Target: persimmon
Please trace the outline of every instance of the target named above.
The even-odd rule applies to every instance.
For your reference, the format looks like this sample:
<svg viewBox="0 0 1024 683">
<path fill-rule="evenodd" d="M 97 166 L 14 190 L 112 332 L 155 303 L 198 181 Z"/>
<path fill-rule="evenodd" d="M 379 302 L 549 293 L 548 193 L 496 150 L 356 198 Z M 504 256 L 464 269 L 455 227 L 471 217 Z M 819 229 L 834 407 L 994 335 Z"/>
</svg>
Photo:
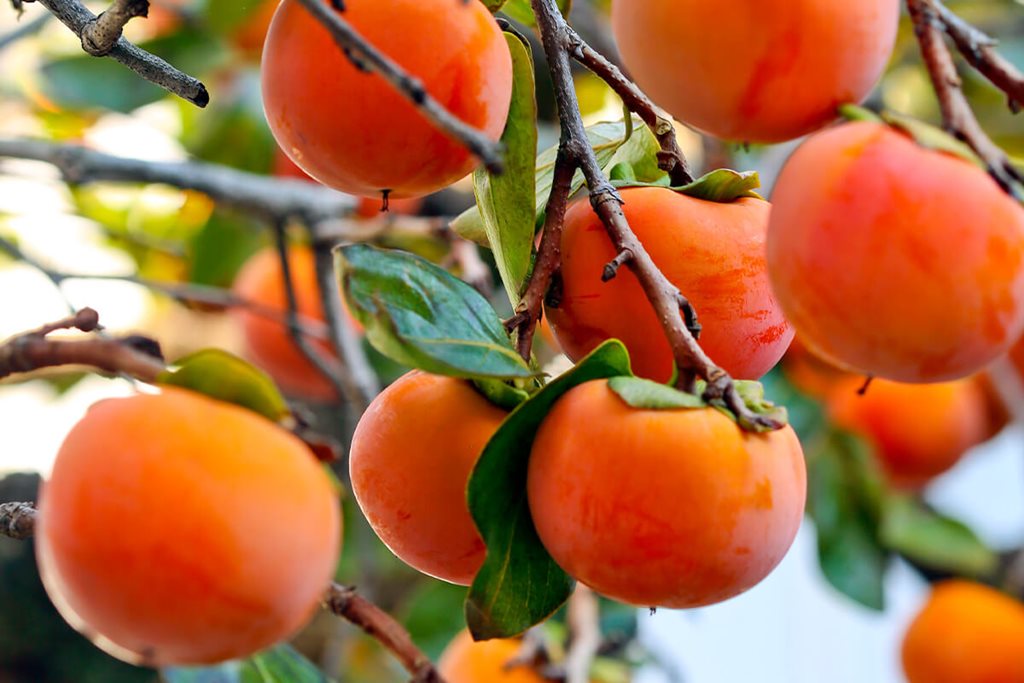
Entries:
<svg viewBox="0 0 1024 683">
<path fill-rule="evenodd" d="M 240 307 L 232 310 L 242 327 L 247 356 L 270 375 L 286 394 L 320 401 L 332 400 L 336 397 L 334 387 L 305 355 L 295 342 L 283 321 Z M 283 313 L 287 310 L 287 297 L 284 279 L 278 254 L 275 248 L 267 248 L 251 256 L 236 276 L 233 291 L 241 297 L 273 310 Z M 325 319 L 317 282 L 314 253 L 308 247 L 292 246 L 287 254 L 295 292 L 298 313 L 311 321 L 323 323 Z M 315 339 L 310 342 L 328 354 L 333 351 L 325 339 Z M 361 331 L 361 327 L 347 309 L 342 308 L 350 325 Z"/>
<path fill-rule="evenodd" d="M 877 122 L 848 123 L 812 137 L 795 152 L 782 171 L 775 190 L 767 243 L 768 266 L 775 295 L 800 337 L 816 354 L 848 370 L 904 382 L 938 382 L 972 375 L 1008 349 L 1024 331 L 1024 209 L 978 167 L 958 157 L 925 148 L 895 130 Z"/>
<path fill-rule="evenodd" d="M 878 81 L 893 52 L 899 17 L 899 0 L 860 0 L 856 2 L 794 0 L 766 5 L 762 0 L 743 0 L 721 3 L 704 0 L 615 0 L 612 4 L 612 27 L 626 66 L 642 88 L 679 120 L 720 138 L 748 142 L 780 142 L 813 132 L 836 118 L 839 104 L 861 101 Z"/>
<path fill-rule="evenodd" d="M 791 344 L 782 360 L 781 367 L 786 379 L 797 389 L 811 397 L 822 398 L 832 392 L 835 386 L 851 377 L 850 373 L 838 368 L 827 361 L 817 356 L 796 336 Z M 865 380 L 861 378 L 862 385 Z"/>
<path fill-rule="evenodd" d="M 665 188 L 630 188 L 622 191 L 623 209 L 632 229 L 661 270 L 695 306 L 704 331 L 699 341 L 710 357 L 736 378 L 757 379 L 778 362 L 794 336 L 771 292 L 763 251 L 770 205 L 761 199 L 743 198 L 727 204 L 692 198 Z M 562 243 L 561 294 L 558 306 L 545 309 L 562 349 L 571 360 L 578 360 L 609 338 L 617 338 L 627 346 L 636 375 L 667 382 L 673 372 L 673 355 L 660 321 L 636 276 L 626 267 L 620 268 L 616 277 L 607 283 L 601 280 L 604 269 L 617 253 L 601 222 L 585 199 L 572 203 L 566 215 Z"/>
<path fill-rule="evenodd" d="M 463 145 L 435 127 L 419 110 L 380 75 L 357 69 L 324 29 L 296 0 L 283 0 L 270 26 L 262 62 L 263 97 L 267 119 L 281 147 L 306 173 L 326 185 L 353 194 L 376 197 L 387 190 L 393 198 L 423 196 L 448 185 L 471 172 L 477 162 Z M 502 135 L 511 100 L 512 70 L 508 45 L 492 14 L 477 0 L 346 0 L 343 18 L 364 38 L 421 81 L 426 91 L 458 118 L 496 140 Z"/>
<path fill-rule="evenodd" d="M 349 462 L 353 494 L 372 528 L 397 557 L 421 572 L 462 586 L 471 583 L 485 557 L 485 545 L 470 515 L 465 493 L 469 477 L 484 448 L 507 414 L 462 380 L 414 371 L 400 378 L 381 393 L 361 417 L 352 439 Z"/>
<path fill-rule="evenodd" d="M 924 607 L 911 624 L 902 643 L 902 662 L 908 683 L 1024 683 L 1024 604 L 987 586 L 963 580 L 952 580 L 938 584 L 933 590 Z"/>
<path fill-rule="evenodd" d="M 609 387 L 607 379 L 582 384 L 563 395 L 542 423 L 531 451 L 528 473 L 528 502 L 538 535 L 551 556 L 566 572 L 605 596 L 633 605 L 685 608 L 717 603 L 743 592 L 764 579 L 786 554 L 801 524 L 806 494 L 806 471 L 800 445 L 791 427 L 764 434 L 748 433 L 716 409 L 652 410 L 631 408 Z"/>
<path fill-rule="evenodd" d="M 448 683 L 547 683 L 547 679 L 528 666 L 507 667 L 519 653 L 522 646 L 521 641 L 514 639 L 496 639 L 474 643 L 469 631 L 462 631 L 447 647 L 439 659 L 438 670 L 442 678 Z"/>
<path fill-rule="evenodd" d="M 980 386 L 972 379 L 926 385 L 897 383 L 880 379 L 873 380 L 863 395 L 857 393 L 864 383 L 863 378 L 851 378 L 836 385 L 827 398 L 828 411 L 833 423 L 862 435 L 874 445 L 876 457 L 893 484 L 902 488 L 917 489 L 955 465 L 967 450 L 985 440 L 989 430 L 986 400 Z"/>
<path fill-rule="evenodd" d="M 141 395 L 97 402 L 65 438 L 41 497 L 37 527 L 37 553 L 45 588 L 65 619 L 103 649 L 126 661 L 149 666 L 206 664 L 245 656 L 293 635 L 314 612 L 331 578 L 339 555 L 341 523 L 338 501 L 330 481 L 302 441 L 254 412 L 183 389 L 165 387 L 159 395 Z"/>
</svg>

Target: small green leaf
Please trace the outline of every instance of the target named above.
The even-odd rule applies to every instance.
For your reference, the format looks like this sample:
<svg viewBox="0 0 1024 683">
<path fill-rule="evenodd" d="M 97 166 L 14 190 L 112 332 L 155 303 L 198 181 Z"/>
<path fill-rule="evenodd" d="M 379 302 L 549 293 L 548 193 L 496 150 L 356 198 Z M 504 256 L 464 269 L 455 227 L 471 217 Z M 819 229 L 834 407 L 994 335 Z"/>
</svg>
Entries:
<svg viewBox="0 0 1024 683">
<path fill-rule="evenodd" d="M 884 577 L 890 555 L 881 545 L 877 532 L 881 511 L 883 485 L 867 443 L 850 433 L 832 431 L 808 458 L 808 510 L 817 528 L 819 560 L 823 573 L 832 586 L 858 603 L 875 610 L 884 610 Z"/>
<path fill-rule="evenodd" d="M 529 398 L 529 393 L 521 389 L 516 388 L 503 381 L 494 379 L 478 379 L 473 381 L 474 387 L 488 399 L 491 403 L 507 410 L 512 410 Z"/>
<path fill-rule="evenodd" d="M 489 302 L 472 287 L 425 259 L 405 252 L 386 250 L 356 243 L 335 251 L 337 269 L 350 310 L 364 326 L 368 340 L 381 353 L 402 364 L 437 374 L 468 378 L 490 377 L 499 379 L 530 378 L 536 374 L 515 351 L 502 323 Z"/>
<path fill-rule="evenodd" d="M 216 666 L 206 667 L 176 667 L 161 669 L 161 675 L 166 683 L 327 683 L 327 680 L 318 668 L 289 645 L 284 644 L 257 654 L 245 660 L 227 662 Z"/>
<path fill-rule="evenodd" d="M 955 156 L 984 169 L 985 165 L 968 145 L 939 128 L 917 119 L 893 112 L 886 112 L 882 114 L 882 119 L 891 126 L 901 131 L 910 137 L 919 145 L 927 149 L 945 153 Z"/>
<path fill-rule="evenodd" d="M 851 122 L 862 121 L 879 123 L 883 122 L 883 118 L 876 113 L 860 105 L 848 103 L 840 106 L 839 111 L 840 115 L 846 120 Z"/>
<path fill-rule="evenodd" d="M 892 495 L 886 500 L 880 533 L 882 542 L 890 549 L 934 570 L 947 571 L 963 576 L 981 577 L 989 574 L 995 570 L 999 561 L 998 555 L 984 544 L 966 525 L 928 509 L 919 501 L 907 495 Z"/>
<path fill-rule="evenodd" d="M 761 185 L 758 173 L 754 171 L 740 172 L 727 169 L 717 169 L 686 185 L 678 186 L 668 186 L 661 182 L 644 182 L 637 180 L 618 180 L 613 183 L 618 188 L 639 187 L 663 187 L 684 195 L 713 202 L 728 203 L 743 198 L 764 199 L 754 190 Z"/>
<path fill-rule="evenodd" d="M 770 418 L 782 424 L 788 424 L 788 411 L 786 407 L 768 400 L 765 395 L 765 388 L 760 382 L 747 380 L 736 380 L 734 383 L 738 393 L 748 408 L 756 414 Z"/>
<path fill-rule="evenodd" d="M 161 374 L 157 381 L 160 384 L 183 387 L 219 400 L 240 405 L 276 422 L 291 414 L 287 403 L 274 383 L 266 373 L 238 357 L 219 349 L 205 349 L 185 357 L 175 363 L 176 369 L 168 370 Z"/>
<path fill-rule="evenodd" d="M 493 250 L 496 264 L 511 304 L 515 307 L 519 302 L 521 290 L 530 269 L 533 246 L 535 219 L 535 193 L 534 172 L 537 149 L 537 106 L 535 90 L 533 58 L 528 43 L 518 35 L 506 32 L 505 36 L 509 46 L 513 64 L 513 91 L 510 111 L 502 138 L 505 149 L 505 168 L 501 174 L 493 175 L 483 166 L 474 172 L 474 191 L 482 217 L 488 242 Z"/>
<path fill-rule="evenodd" d="M 640 409 L 666 410 L 677 409 L 696 409 L 708 407 L 707 403 L 699 396 L 687 393 L 666 385 L 646 379 L 635 377 L 620 376 L 609 380 L 609 388 L 621 398 L 629 406 Z"/>
<path fill-rule="evenodd" d="M 572 388 L 589 381 L 630 374 L 628 354 L 620 342 L 613 340 L 603 344 L 569 371 L 550 383 L 517 408 L 506 420 L 486 446 L 472 473 L 467 493 L 470 510 L 487 546 L 486 558 L 471 587 L 465 606 L 467 624 L 476 640 L 514 636 L 549 617 L 561 606 L 572 592 L 574 581 L 552 559 L 538 538 L 527 504 L 526 487 L 529 456 L 536 431 L 557 400 Z"/>
</svg>

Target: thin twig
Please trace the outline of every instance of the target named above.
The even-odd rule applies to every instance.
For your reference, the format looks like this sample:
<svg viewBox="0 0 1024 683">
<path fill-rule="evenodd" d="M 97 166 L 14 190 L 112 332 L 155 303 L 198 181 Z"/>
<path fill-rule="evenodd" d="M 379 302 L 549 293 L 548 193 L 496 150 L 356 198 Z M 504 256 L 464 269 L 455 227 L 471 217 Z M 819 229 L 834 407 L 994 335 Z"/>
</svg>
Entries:
<svg viewBox="0 0 1024 683">
<path fill-rule="evenodd" d="M 590 194 L 591 204 L 605 226 L 617 253 L 629 253 L 628 266 L 638 279 L 661 322 L 672 349 L 679 372 L 679 388 L 694 391 L 696 376 L 706 379 L 705 399 L 723 402 L 735 415 L 744 429 L 777 428 L 781 426 L 776 420 L 755 414 L 746 405 L 729 375 L 706 355 L 696 341 L 696 316 L 690 303 L 656 266 L 647 251 L 631 229 L 622 210 L 622 199 L 606 177 L 587 138 L 574 87 L 569 56 L 579 43 L 559 11 L 554 0 L 531 0 L 554 83 L 562 130 L 560 151 L 578 164 L 583 172 Z"/>
<path fill-rule="evenodd" d="M 162 59 L 132 44 L 120 36 L 105 55 L 127 67 L 144 79 L 200 107 L 205 107 L 209 102 L 210 96 L 202 82 L 182 72 Z M 86 27 L 92 24 L 98 18 L 78 0 L 36 0 L 45 7 L 81 39 Z"/>
<path fill-rule="evenodd" d="M 18 540 L 25 540 L 33 536 L 37 511 L 30 503 L 12 502 L 0 504 L 0 536 L 4 536 Z"/>
<path fill-rule="evenodd" d="M 355 589 L 337 584 L 332 584 L 326 597 L 325 604 L 328 610 L 357 626 L 377 640 L 396 657 L 411 676 L 413 683 L 445 683 L 430 660 L 414 643 L 406 630 L 392 617 L 384 611 L 358 594 Z"/>
<path fill-rule="evenodd" d="M 590 679 L 590 669 L 599 651 L 602 640 L 599 621 L 600 617 L 598 598 L 591 590 L 580 583 L 570 598 L 567 607 L 567 623 L 570 629 L 571 641 L 564 665 L 566 683 L 588 683 Z"/>
<path fill-rule="evenodd" d="M 0 36 L 0 52 L 11 45 L 22 39 L 36 34 L 52 19 L 52 15 L 47 12 L 43 12 L 29 21 L 27 21 L 4 35 Z"/>
<path fill-rule="evenodd" d="M 101 57 L 108 55 L 121 37 L 125 26 L 132 18 L 148 16 L 149 0 L 114 0 L 109 8 L 84 26 L 81 33 L 81 40 L 84 51 L 93 56 Z"/>
<path fill-rule="evenodd" d="M 342 14 L 322 0 L 298 0 L 330 33 L 335 42 L 359 68 L 375 72 L 389 82 L 410 101 L 440 130 L 459 142 L 480 159 L 492 173 L 500 173 L 503 166 L 501 146 L 481 131 L 467 124 L 454 115 L 429 94 L 421 82 L 403 70 L 396 62 L 369 43 L 344 19 Z"/>
<path fill-rule="evenodd" d="M 47 337 L 51 332 L 61 329 L 77 329 L 84 332 L 91 332 L 99 329 L 98 315 L 93 309 L 85 308 L 68 318 L 14 337 L 0 345 L 0 379 L 16 374 L 31 372 L 42 368 L 75 365 L 89 366 L 113 374 L 125 374 L 146 382 L 154 382 L 165 368 L 157 342 L 144 337 L 134 336 L 118 338 L 92 338 L 81 340 L 55 340 Z"/>
<path fill-rule="evenodd" d="M 962 89 L 962 84 L 951 53 L 943 38 L 943 30 L 946 25 L 940 18 L 934 0 L 907 0 L 907 6 L 923 56 L 939 101 L 945 130 L 968 144 L 978 155 L 987 167 L 989 173 L 1004 190 L 1012 196 L 1023 198 L 1018 184 L 1024 182 L 1024 178 L 1001 149 L 989 138 L 978 121 Z"/>
<path fill-rule="evenodd" d="M 1019 112 L 1024 105 L 1024 74 L 995 49 L 998 41 L 965 21 L 945 6 L 941 0 L 929 0 L 946 32 L 953 40 L 960 52 L 971 65 L 1007 95 L 1009 105 L 1012 111 Z"/>
</svg>

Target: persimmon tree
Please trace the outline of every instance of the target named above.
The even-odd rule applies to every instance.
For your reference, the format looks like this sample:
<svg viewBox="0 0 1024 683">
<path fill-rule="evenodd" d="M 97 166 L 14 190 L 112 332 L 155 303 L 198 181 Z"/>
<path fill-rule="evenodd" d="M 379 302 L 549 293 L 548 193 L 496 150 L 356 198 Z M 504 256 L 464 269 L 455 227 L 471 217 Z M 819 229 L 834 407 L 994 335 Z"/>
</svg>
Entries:
<svg viewBox="0 0 1024 683">
<path fill-rule="evenodd" d="M 892 559 L 900 556 L 941 586 L 907 638 L 905 667 L 912 683 L 930 682 L 929 633 L 976 605 L 1021 631 L 1020 605 L 967 582 L 985 583 L 1022 598 L 1021 551 L 1003 559 L 964 525 L 925 504 L 920 488 L 1024 409 L 1024 388 L 1007 354 L 1024 334 L 1024 215 L 1021 170 L 984 131 L 963 89 L 953 50 L 1020 109 L 1024 77 L 987 36 L 937 0 L 907 0 L 908 19 L 941 111 L 941 127 L 862 104 L 895 49 L 899 2 L 787 3 L 763 22 L 763 2 L 733 2 L 723 20 L 713 3 L 616 0 L 610 13 L 624 62 L 572 27 L 595 19 L 554 0 L 284 0 L 274 12 L 212 0 L 196 3 L 115 0 L 97 17 L 78 0 L 12 0 L 14 12 L 35 1 L 48 11 L 0 41 L 0 50 L 40 30 L 51 14 L 75 34 L 86 54 L 51 63 L 47 111 L 139 108 L 168 94 L 181 98 L 183 119 L 209 105 L 213 124 L 191 140 L 193 161 L 157 162 L 107 154 L 76 142 L 0 137 L 0 156 L 55 166 L 84 217 L 130 225 L 91 191 L 102 184 L 161 185 L 184 191 L 195 211 L 177 210 L 162 238 L 189 233 L 185 277 L 103 276 L 57 269 L 0 233 L 0 251 L 41 271 L 57 287 L 72 279 L 125 279 L 198 310 L 230 312 L 242 330 L 247 361 L 215 347 L 167 358 L 153 335 L 109 335 L 91 307 L 11 338 L 0 347 L 0 379 L 83 367 L 137 384 L 136 396 L 97 403 L 68 436 L 41 495 L 0 505 L 0 534 L 35 541 L 44 585 L 63 617 L 101 648 L 135 665 L 158 666 L 167 681 L 316 681 L 341 674 L 354 655 L 329 636 L 320 650 L 322 669 L 287 644 L 318 607 L 360 628 L 417 681 L 628 681 L 625 646 L 635 635 L 636 607 L 684 608 L 719 603 L 755 586 L 778 565 L 794 540 L 805 508 L 816 525 L 822 574 L 839 591 L 868 608 L 884 608 L 883 579 Z M 741 143 L 778 142 L 811 133 L 786 164 L 768 204 L 756 173 L 691 165 L 671 116 L 706 133 Z M 411 593 L 412 573 L 388 575 L 380 543 L 419 572 L 469 589 L 440 589 L 440 612 L 462 603 L 443 640 L 454 639 L 436 667 L 397 606 Z M 259 54 L 264 120 L 247 129 L 244 76 L 200 82 L 184 62 L 201 34 L 212 26 L 244 62 Z M 576 78 L 580 68 L 623 105 L 618 119 L 586 126 Z M 122 79 L 154 86 L 108 97 L 72 88 L 90 68 Z M 366 218 L 365 205 L 437 193 L 403 211 Z M 113 234 L 132 253 L 175 252 L 124 229 Z M 963 682 L 1013 658 L 1001 649 L 988 665 L 949 664 Z M 545 100 L 552 102 L 557 143 L 541 149 Z M 564 349 L 573 367 L 551 372 L 543 345 Z M 472 170 L 469 206 L 447 187 Z M 122 34 L 148 22 L 153 40 L 140 47 Z M 625 629 L 608 626 L 601 613 L 627 616 Z M 549 317 L 555 343 L 534 341 Z M 801 346 L 772 372 L 796 334 Z"/>
</svg>

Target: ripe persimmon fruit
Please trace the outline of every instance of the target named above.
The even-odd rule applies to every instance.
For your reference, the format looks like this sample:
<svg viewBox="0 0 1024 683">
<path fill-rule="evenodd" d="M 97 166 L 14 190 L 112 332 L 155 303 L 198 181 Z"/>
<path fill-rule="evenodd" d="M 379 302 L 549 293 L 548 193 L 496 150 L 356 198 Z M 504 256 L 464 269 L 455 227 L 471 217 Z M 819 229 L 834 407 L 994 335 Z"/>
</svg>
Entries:
<svg viewBox="0 0 1024 683">
<path fill-rule="evenodd" d="M 462 586 L 471 583 L 485 557 L 485 545 L 469 513 L 466 492 L 469 477 L 482 451 L 507 415 L 464 381 L 414 370 L 398 379 L 374 400 L 360 419 L 352 439 L 349 462 L 353 494 L 372 528 L 397 557 L 421 572 Z"/>
<path fill-rule="evenodd" d="M 781 362 L 781 369 L 787 380 L 802 393 L 815 398 L 823 398 L 833 391 L 836 385 L 855 376 L 816 356 L 797 336 L 791 344 Z M 862 385 L 865 380 L 861 378 Z"/>
<path fill-rule="evenodd" d="M 677 119 L 720 138 L 746 142 L 780 142 L 813 132 L 836 118 L 840 104 L 861 101 L 877 83 L 892 53 L 899 19 L 899 0 L 859 0 L 855 2 L 796 0 L 767 4 L 760 0 L 735 0 L 725 3 L 702 0 L 615 0 L 612 4 L 612 26 L 626 66 L 641 87 Z"/>
<path fill-rule="evenodd" d="M 332 384 L 306 356 L 295 342 L 284 321 L 261 315 L 244 307 L 237 307 L 231 310 L 242 327 L 247 357 L 270 375 L 287 395 L 319 401 L 328 401 L 337 397 Z M 276 248 L 267 248 L 251 256 L 240 270 L 233 285 L 233 291 L 242 298 L 283 314 L 287 309 L 287 294 L 279 257 Z M 292 245 L 287 253 L 295 292 L 298 314 L 315 323 L 324 323 L 325 317 L 319 293 L 315 264 L 315 256 L 309 247 Z M 326 339 L 312 339 L 311 343 L 329 354 L 333 351 Z M 361 327 L 345 307 L 344 312 L 349 323 L 361 332 Z"/>
<path fill-rule="evenodd" d="M 354 194 L 378 198 L 384 190 L 395 198 L 427 195 L 469 174 L 477 162 L 462 144 L 435 127 L 417 108 L 378 74 L 360 70 L 349 60 L 324 27 L 295 0 L 283 0 L 269 29 L 262 64 L 263 99 L 268 122 L 281 148 L 308 174 L 329 187 Z M 503 132 L 511 100 L 512 68 L 508 45 L 492 14 L 477 0 L 346 0 L 342 16 L 359 34 L 421 82 L 426 91 L 458 118 L 497 141 Z"/>
<path fill-rule="evenodd" d="M 771 292 L 764 255 L 764 244 L 770 205 L 761 199 L 743 198 L 726 204 L 698 199 L 663 188 L 629 188 L 621 191 L 626 219 L 656 264 L 694 305 L 704 330 L 699 341 L 709 357 L 736 378 L 757 379 L 776 365 L 794 336 Z M 576 362 L 609 338 L 619 338 L 627 347 L 636 375 L 664 382 L 671 377 L 674 365 L 672 351 L 660 321 L 636 276 L 624 265 L 610 282 L 601 281 L 604 269 L 617 253 L 601 222 L 586 200 L 578 200 L 571 205 L 566 216 L 562 241 L 561 292 L 558 305 L 545 308 L 558 341 L 566 355 Z"/>
<path fill-rule="evenodd" d="M 474 643 L 469 631 L 462 631 L 445 649 L 438 662 L 438 671 L 446 683 L 547 683 L 547 679 L 528 666 L 509 666 L 519 653 L 522 646 L 521 641 L 514 639 L 496 639 Z"/>
<path fill-rule="evenodd" d="M 539 537 L 555 561 L 569 574 L 605 596 L 633 605 L 686 608 L 717 603 L 744 592 L 765 578 L 789 550 L 801 522 L 806 494 L 806 470 L 800 445 L 791 427 L 764 434 L 748 433 L 716 409 L 651 410 L 629 407 L 609 386 L 605 379 L 579 385 L 564 395 L 543 421 L 533 445 L 528 468 L 528 503 Z"/>
<path fill-rule="evenodd" d="M 908 683 L 1024 683 L 1024 605 L 1009 596 L 983 585 L 963 580 L 950 580 L 935 586 L 924 607 L 911 623 L 902 643 L 902 662 Z"/>
<path fill-rule="evenodd" d="M 1010 348 L 1024 330 L 1024 209 L 977 166 L 959 157 L 919 146 L 914 140 L 881 123 L 851 122 L 813 136 L 794 153 L 782 171 L 775 190 L 767 243 L 768 266 L 775 295 L 803 342 L 818 355 L 845 369 L 904 382 L 938 382 L 969 376 Z"/>
<path fill-rule="evenodd" d="M 863 378 L 850 378 L 837 384 L 828 394 L 827 403 L 829 415 L 834 423 L 861 435 L 873 444 L 876 458 L 892 483 L 900 488 L 917 489 L 955 465 L 967 450 L 984 441 L 989 433 L 988 411 L 985 396 L 979 384 L 973 379 L 933 384 L 906 384 L 877 379 L 872 381 L 864 395 L 857 393 L 864 383 Z"/>
<path fill-rule="evenodd" d="M 293 635 L 315 611 L 332 576 L 340 550 L 341 517 L 334 487 L 306 446 L 296 437 L 254 412 L 183 389 L 165 387 L 159 394 L 107 400 L 95 404 L 65 438 L 41 495 L 37 528 L 37 556 L 46 590 L 64 617 L 102 649 L 128 662 L 150 666 L 207 664 L 248 655 Z"/>
</svg>

